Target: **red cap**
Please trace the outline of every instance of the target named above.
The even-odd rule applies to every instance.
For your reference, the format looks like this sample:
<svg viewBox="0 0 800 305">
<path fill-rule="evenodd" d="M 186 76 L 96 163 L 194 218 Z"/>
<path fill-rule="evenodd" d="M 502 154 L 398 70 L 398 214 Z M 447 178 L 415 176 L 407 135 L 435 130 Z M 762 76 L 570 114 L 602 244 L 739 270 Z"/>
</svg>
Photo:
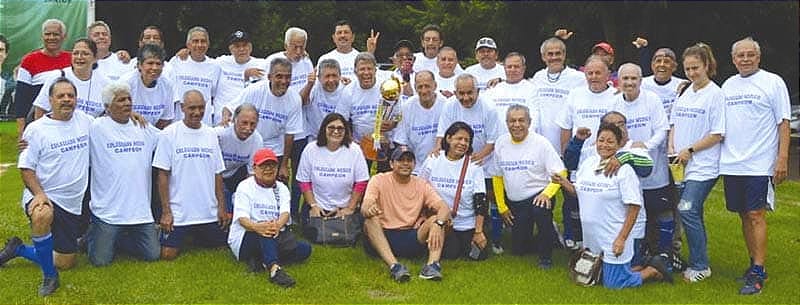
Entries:
<svg viewBox="0 0 800 305">
<path fill-rule="evenodd" d="M 611 55 L 614 55 L 615 53 L 613 48 L 609 43 L 605 42 L 599 42 L 592 47 L 592 54 L 598 48 L 600 48 L 604 50 L 607 53 Z"/>
<path fill-rule="evenodd" d="M 271 149 L 267 148 L 262 148 L 257 151 L 253 157 L 254 165 L 259 165 L 267 161 L 271 161 L 278 162 L 277 156 L 276 155 Z"/>
</svg>

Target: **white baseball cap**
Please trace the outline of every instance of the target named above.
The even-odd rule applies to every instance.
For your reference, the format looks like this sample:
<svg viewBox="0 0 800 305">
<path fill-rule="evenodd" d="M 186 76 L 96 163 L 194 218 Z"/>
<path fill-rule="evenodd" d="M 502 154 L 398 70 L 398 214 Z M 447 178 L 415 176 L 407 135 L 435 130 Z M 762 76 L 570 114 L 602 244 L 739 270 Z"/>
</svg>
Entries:
<svg viewBox="0 0 800 305">
<path fill-rule="evenodd" d="M 483 37 L 478 40 L 476 44 L 475 50 L 477 50 L 483 47 L 494 49 L 496 50 L 497 48 L 495 41 L 490 37 Z"/>
</svg>

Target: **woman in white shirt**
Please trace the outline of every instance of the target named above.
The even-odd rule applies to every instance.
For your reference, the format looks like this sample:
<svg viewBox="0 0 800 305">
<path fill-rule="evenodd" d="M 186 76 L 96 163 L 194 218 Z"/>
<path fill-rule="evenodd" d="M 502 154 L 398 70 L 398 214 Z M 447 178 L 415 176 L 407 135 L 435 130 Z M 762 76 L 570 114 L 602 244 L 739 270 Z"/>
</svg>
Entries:
<svg viewBox="0 0 800 305">
<path fill-rule="evenodd" d="M 297 179 L 305 200 L 302 212 L 304 223 L 308 223 L 309 217 L 322 217 L 356 215 L 361 215 L 355 212 L 366 188 L 369 174 L 363 154 L 360 148 L 352 139 L 352 130 L 349 124 L 340 113 L 330 113 L 323 120 L 320 126 L 316 141 L 309 143 L 302 152 L 298 168 Z"/>
<path fill-rule="evenodd" d="M 605 287 L 615 289 L 640 286 L 646 279 L 661 279 L 671 282 L 671 277 L 666 265 L 666 259 L 662 256 L 653 256 L 642 270 L 637 272 L 632 271 L 630 266 L 634 253 L 634 239 L 631 233 L 643 203 L 639 180 L 632 167 L 627 164 L 622 165 L 616 175 L 607 176 L 602 173 L 602 169 L 611 157 L 613 157 L 622 145 L 623 136 L 620 128 L 610 124 L 604 124 L 599 127 L 596 143 L 597 155 L 588 156 L 577 169 L 575 186 L 557 174 L 552 178 L 562 185 L 566 192 L 578 195 L 584 246 L 593 252 L 603 254 L 602 282 Z"/>
<path fill-rule="evenodd" d="M 685 279 L 690 282 L 701 281 L 711 275 L 707 250 L 707 240 L 703 217 L 704 202 L 717 180 L 719 172 L 720 142 L 725 132 L 724 93 L 711 79 L 716 74 L 716 62 L 709 46 L 703 43 L 699 43 L 686 49 L 683 54 L 683 64 L 686 76 L 692 84 L 680 94 L 673 106 L 670 120 L 671 128 L 669 135 L 668 154 L 678 154 L 675 161 L 685 165 L 684 181 L 678 208 L 689 248 L 688 268 L 683 273 Z"/>
<path fill-rule="evenodd" d="M 420 176 L 428 181 L 456 214 L 453 218 L 453 231 L 445 236 L 442 256 L 447 259 L 455 259 L 461 257 L 468 257 L 474 260 L 483 260 L 489 255 L 486 248 L 487 240 L 483 230 L 483 222 L 488 213 L 488 204 L 486 197 L 483 169 L 478 165 L 469 161 L 468 157 L 472 154 L 472 140 L 474 136 L 474 132 L 468 124 L 459 121 L 454 123 L 446 130 L 442 146 L 444 152 L 437 155 L 432 155 L 427 158 L 420 171 Z M 454 207 L 455 198 L 463 170 L 464 176 L 457 211 Z M 466 171 L 462 168 L 467 165 Z"/>
</svg>

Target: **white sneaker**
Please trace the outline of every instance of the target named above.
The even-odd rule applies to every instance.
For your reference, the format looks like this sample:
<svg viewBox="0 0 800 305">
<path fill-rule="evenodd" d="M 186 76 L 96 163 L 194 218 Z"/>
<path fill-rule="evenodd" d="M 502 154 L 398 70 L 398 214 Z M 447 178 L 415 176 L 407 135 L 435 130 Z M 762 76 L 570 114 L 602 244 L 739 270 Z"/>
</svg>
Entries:
<svg viewBox="0 0 800 305">
<path fill-rule="evenodd" d="M 703 280 L 711 276 L 711 269 L 707 268 L 703 270 L 696 270 L 689 268 L 683 272 L 684 280 L 687 282 L 698 282 Z"/>
</svg>

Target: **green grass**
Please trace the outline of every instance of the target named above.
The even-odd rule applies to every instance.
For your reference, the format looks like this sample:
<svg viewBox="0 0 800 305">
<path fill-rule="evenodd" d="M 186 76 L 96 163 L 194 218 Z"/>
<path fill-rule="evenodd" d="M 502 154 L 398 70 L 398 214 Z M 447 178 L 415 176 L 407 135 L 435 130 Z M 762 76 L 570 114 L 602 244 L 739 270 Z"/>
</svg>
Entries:
<svg viewBox="0 0 800 305">
<path fill-rule="evenodd" d="M 720 186 L 714 189 L 706 205 L 706 219 L 713 276 L 704 282 L 690 285 L 679 281 L 674 285 L 651 283 L 640 288 L 614 291 L 600 287 L 586 288 L 576 287 L 567 278 L 565 253 L 558 251 L 554 254 L 556 268 L 548 271 L 537 270 L 535 256 L 514 257 L 509 255 L 495 256 L 484 262 L 443 261 L 444 281 L 428 282 L 414 277 L 410 283 L 398 284 L 390 280 L 386 267 L 378 259 L 369 257 L 359 248 L 330 248 L 315 246 L 310 261 L 285 268 L 299 282 L 295 288 L 285 290 L 268 283 L 265 274 L 248 274 L 243 264 L 236 263 L 228 248 L 211 250 L 193 249 L 182 254 L 176 261 L 148 263 L 139 262 L 127 257 L 117 258 L 111 266 L 102 268 L 91 267 L 85 255 L 80 255 L 77 268 L 61 272 L 62 286 L 55 295 L 44 299 L 35 295 L 42 276 L 37 266 L 22 259 L 15 259 L 0 269 L 0 303 L 28 304 L 33 303 L 374 303 L 673 303 L 714 303 L 718 304 L 747 303 L 777 304 L 796 303 L 800 300 L 800 278 L 797 274 L 800 237 L 797 230 L 800 223 L 800 182 L 786 182 L 778 188 L 778 211 L 768 215 L 770 243 L 768 265 L 770 279 L 760 296 L 738 296 L 739 284 L 733 281 L 746 268 L 747 260 L 738 217 L 724 210 L 723 194 Z M 22 185 L 17 171 L 13 166 L 0 176 L 0 239 L 18 235 L 29 242 L 29 228 L 19 203 Z M 16 137 L 12 123 L 0 123 L 1 163 L 16 162 Z M 414 274 L 420 270 L 423 260 L 403 260 Z"/>
</svg>

